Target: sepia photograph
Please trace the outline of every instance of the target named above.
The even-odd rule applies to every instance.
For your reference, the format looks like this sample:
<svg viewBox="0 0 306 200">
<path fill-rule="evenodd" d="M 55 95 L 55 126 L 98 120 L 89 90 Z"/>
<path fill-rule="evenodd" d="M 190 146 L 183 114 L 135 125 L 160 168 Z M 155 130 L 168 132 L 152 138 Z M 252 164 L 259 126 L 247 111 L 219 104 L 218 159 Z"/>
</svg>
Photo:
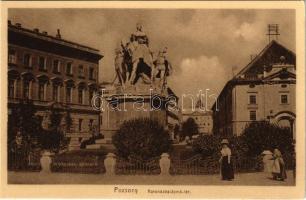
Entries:
<svg viewBox="0 0 306 200">
<path fill-rule="evenodd" d="M 288 191 L 301 184 L 298 173 L 303 174 L 305 165 L 297 165 L 297 157 L 304 157 L 304 125 L 305 65 L 299 59 L 304 59 L 304 46 L 297 45 L 305 27 L 298 27 L 297 10 L 293 7 L 250 8 L 246 7 L 231 8 L 185 7 L 174 8 L 168 7 L 106 6 L 102 3 L 98 7 L 62 6 L 11 6 L 6 6 L 6 16 L 1 26 L 5 36 L 2 68 L 6 71 L 0 75 L 5 84 L 5 110 L 2 123 L 1 141 L 4 146 L 1 150 L 2 171 L 6 174 L 1 180 L 9 187 L 33 186 L 38 185 L 45 187 L 60 185 L 64 188 L 80 185 L 99 188 L 103 185 L 113 197 L 142 194 L 146 198 L 152 198 L 156 195 L 180 195 L 185 198 L 195 193 L 192 188 L 214 186 L 226 188 L 245 186 L 260 188 L 281 188 Z M 302 87 L 301 94 L 297 91 L 297 82 Z"/>
</svg>

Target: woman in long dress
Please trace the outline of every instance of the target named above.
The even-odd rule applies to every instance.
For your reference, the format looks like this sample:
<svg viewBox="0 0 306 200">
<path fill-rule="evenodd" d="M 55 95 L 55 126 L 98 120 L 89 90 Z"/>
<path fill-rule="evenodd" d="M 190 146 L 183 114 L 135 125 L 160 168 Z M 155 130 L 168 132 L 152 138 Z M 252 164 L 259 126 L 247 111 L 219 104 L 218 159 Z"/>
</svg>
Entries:
<svg viewBox="0 0 306 200">
<path fill-rule="evenodd" d="M 284 181 L 287 177 L 285 167 L 285 163 L 282 157 L 282 156 L 281 152 L 277 149 L 274 149 L 273 158 L 272 173 L 274 181 L 275 180 L 279 180 Z"/>
<path fill-rule="evenodd" d="M 223 139 L 221 143 L 222 147 L 221 152 L 221 156 L 220 160 L 221 166 L 221 172 L 222 180 L 226 180 L 230 181 L 234 179 L 234 175 L 233 166 L 231 158 L 231 151 L 228 145 L 229 145 L 229 143 L 227 139 Z"/>
</svg>

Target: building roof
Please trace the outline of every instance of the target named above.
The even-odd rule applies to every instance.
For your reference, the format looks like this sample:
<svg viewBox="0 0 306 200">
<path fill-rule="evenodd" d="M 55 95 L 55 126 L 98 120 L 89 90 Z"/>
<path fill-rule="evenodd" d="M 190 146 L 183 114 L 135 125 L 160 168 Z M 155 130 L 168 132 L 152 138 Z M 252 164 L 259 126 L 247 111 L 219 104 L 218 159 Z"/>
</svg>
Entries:
<svg viewBox="0 0 306 200">
<path fill-rule="evenodd" d="M 258 55 L 239 72 L 230 80 L 228 81 L 220 93 L 218 98 L 222 96 L 227 91 L 235 85 L 242 84 L 249 84 L 262 83 L 264 78 L 257 75 L 264 74 L 264 66 L 270 66 L 276 63 L 280 63 L 280 56 L 284 56 L 286 60 L 284 61 L 288 64 L 296 65 L 296 57 L 295 53 L 285 47 L 273 39 Z M 212 110 L 214 110 L 216 102 L 212 105 Z"/>
<path fill-rule="evenodd" d="M 51 35 L 48 35 L 48 33 L 44 31 L 43 32 L 39 32 L 39 29 L 33 29 L 33 30 L 22 27 L 20 23 L 16 23 L 15 25 L 12 24 L 10 20 L 8 22 L 8 29 L 11 31 L 25 35 L 29 36 L 30 37 L 35 38 L 49 42 L 58 43 L 56 44 L 67 46 L 67 47 L 76 49 L 87 52 L 93 54 L 99 55 L 99 56 L 103 57 L 99 52 L 99 50 L 88 46 L 83 45 L 78 43 L 63 39 L 59 36 L 56 37 Z"/>
<path fill-rule="evenodd" d="M 197 109 L 195 110 L 184 110 L 182 113 L 182 115 L 195 116 L 209 116 L 213 113 L 210 111 L 201 111 Z"/>
<path fill-rule="evenodd" d="M 255 58 L 251 60 L 251 62 L 244 67 L 234 78 L 238 78 L 242 75 L 249 74 L 247 73 L 256 74 L 263 73 L 263 67 L 264 65 L 268 66 L 272 63 L 276 63 L 280 61 L 280 56 L 284 56 L 286 58 L 286 62 L 293 64 L 295 64 L 295 61 L 296 57 L 295 53 L 285 47 L 276 41 L 272 40 Z"/>
</svg>

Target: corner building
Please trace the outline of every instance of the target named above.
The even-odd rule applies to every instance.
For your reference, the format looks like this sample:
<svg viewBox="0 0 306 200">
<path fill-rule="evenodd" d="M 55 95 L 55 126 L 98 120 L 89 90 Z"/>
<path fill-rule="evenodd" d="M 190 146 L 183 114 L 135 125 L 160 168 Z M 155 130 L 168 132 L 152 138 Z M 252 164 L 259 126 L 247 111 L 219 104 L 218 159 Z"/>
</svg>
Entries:
<svg viewBox="0 0 306 200">
<path fill-rule="evenodd" d="M 245 67 L 232 79 L 225 85 L 212 109 L 213 111 L 214 133 L 224 135 L 241 135 L 247 124 L 252 122 L 265 120 L 283 127 L 289 127 L 295 140 L 296 104 L 296 57 L 295 53 L 291 51 L 273 39 L 246 67 Z"/>
<path fill-rule="evenodd" d="M 92 97 L 98 89 L 99 60 L 103 57 L 96 49 L 63 39 L 62 39 L 59 29 L 56 36 L 51 36 L 46 32 L 42 32 L 37 29 L 32 30 L 23 28 L 21 24 L 17 23 L 13 25 L 9 20 L 8 22 L 8 110 L 9 116 L 22 100 L 28 99 L 32 101 L 37 110 L 36 114 L 41 121 L 43 127 L 47 129 L 50 124 L 49 114 L 52 107 L 56 108 L 64 114 L 69 111 L 72 121 L 72 125 L 66 133 L 67 136 L 88 137 L 90 131 L 94 128 L 99 129 L 100 121 L 100 112 L 93 109 L 91 105 L 91 101 Z"/>
</svg>

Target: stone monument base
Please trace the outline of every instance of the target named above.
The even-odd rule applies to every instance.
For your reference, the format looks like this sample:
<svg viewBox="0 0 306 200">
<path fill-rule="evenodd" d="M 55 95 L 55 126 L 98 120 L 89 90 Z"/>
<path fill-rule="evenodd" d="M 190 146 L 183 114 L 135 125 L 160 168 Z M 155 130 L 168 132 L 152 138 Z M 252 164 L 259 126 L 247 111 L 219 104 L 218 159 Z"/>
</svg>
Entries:
<svg viewBox="0 0 306 200">
<path fill-rule="evenodd" d="M 148 85 L 141 84 L 143 85 L 131 86 L 125 89 L 124 92 L 120 88 L 111 93 L 104 97 L 102 116 L 102 121 L 101 132 L 104 136 L 105 140 L 111 142 L 112 137 L 120 127 L 124 121 L 140 118 L 147 118 L 157 120 L 161 124 L 165 126 L 167 125 L 167 116 L 165 106 L 167 96 L 160 91 L 152 88 Z"/>
</svg>

